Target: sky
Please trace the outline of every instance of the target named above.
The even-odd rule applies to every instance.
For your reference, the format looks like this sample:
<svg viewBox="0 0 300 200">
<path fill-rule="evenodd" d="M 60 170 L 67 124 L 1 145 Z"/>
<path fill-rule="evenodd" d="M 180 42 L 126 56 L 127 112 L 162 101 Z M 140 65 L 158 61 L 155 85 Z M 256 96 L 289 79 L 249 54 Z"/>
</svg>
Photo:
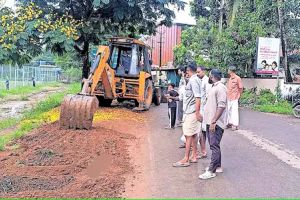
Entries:
<svg viewBox="0 0 300 200">
<path fill-rule="evenodd" d="M 174 23 L 179 23 L 191 25 L 195 25 L 196 23 L 195 19 L 190 15 L 190 8 L 188 3 L 192 0 L 182 0 L 185 1 L 187 3 L 184 10 L 177 11 L 177 9 L 174 9 L 175 15 L 176 13 L 176 19 L 175 17 Z M 6 0 L 6 2 L 4 6 L 11 7 L 13 7 L 15 1 L 13 0 Z"/>
<path fill-rule="evenodd" d="M 14 0 L 6 0 L 6 3 L 5 2 L 4 6 L 9 7 L 13 7 L 14 3 Z M 5 1 L 5 0 L 4 0 L 4 1 Z"/>
<path fill-rule="evenodd" d="M 176 13 L 176 19 L 175 17 L 174 23 L 179 23 L 191 25 L 196 25 L 196 21 L 195 18 L 190 15 L 190 9 L 189 2 L 192 0 L 183 0 L 186 2 L 185 9 L 183 10 L 177 11 L 177 9 L 174 9 L 175 15 Z"/>
</svg>

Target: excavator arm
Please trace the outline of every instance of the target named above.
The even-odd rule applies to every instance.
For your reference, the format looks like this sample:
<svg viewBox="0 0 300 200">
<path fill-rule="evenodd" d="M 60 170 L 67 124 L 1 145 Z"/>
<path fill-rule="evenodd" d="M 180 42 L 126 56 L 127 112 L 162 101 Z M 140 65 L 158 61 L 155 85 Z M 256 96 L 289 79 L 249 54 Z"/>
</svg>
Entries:
<svg viewBox="0 0 300 200">
<path fill-rule="evenodd" d="M 80 93 L 76 95 L 67 95 L 64 99 L 61 106 L 60 119 L 60 127 L 67 129 L 90 129 L 92 126 L 93 117 L 98 107 L 99 103 L 94 93 L 97 86 L 100 80 L 102 82 L 104 90 L 104 98 L 114 99 L 114 94 L 112 89 L 112 85 L 110 81 L 108 76 L 109 66 L 107 63 L 109 58 L 109 47 L 105 46 L 101 46 L 98 50 L 96 59 L 94 64 L 89 75 L 88 79 L 83 79 L 83 85 L 82 89 Z"/>
<path fill-rule="evenodd" d="M 94 95 L 95 90 L 99 81 L 101 80 L 103 85 L 104 90 L 105 98 L 112 99 L 114 98 L 114 94 L 112 89 L 112 85 L 109 79 L 108 75 L 109 67 L 108 63 L 109 55 L 110 51 L 108 46 L 100 46 L 98 50 L 95 62 L 93 68 L 92 68 L 88 79 L 84 79 L 83 82 L 83 86 L 82 90 L 80 94 L 85 95 Z"/>
</svg>

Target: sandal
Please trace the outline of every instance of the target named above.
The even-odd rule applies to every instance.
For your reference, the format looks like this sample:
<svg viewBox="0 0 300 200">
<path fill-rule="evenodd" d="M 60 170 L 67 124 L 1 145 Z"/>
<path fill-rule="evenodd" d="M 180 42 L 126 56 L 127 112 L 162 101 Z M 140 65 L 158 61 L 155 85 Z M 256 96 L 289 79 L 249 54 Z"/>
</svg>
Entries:
<svg viewBox="0 0 300 200">
<path fill-rule="evenodd" d="M 200 155 L 199 154 L 198 159 L 204 159 L 208 157 L 206 153 L 206 155 L 201 154 L 203 155 Z"/>
<path fill-rule="evenodd" d="M 231 130 L 233 131 L 237 131 L 238 129 L 238 127 L 236 126 L 232 126 Z"/>
<path fill-rule="evenodd" d="M 173 163 L 173 167 L 186 167 L 190 166 L 190 163 L 189 162 L 183 163 L 182 164 L 179 160 L 179 162 Z"/>
<path fill-rule="evenodd" d="M 189 162 L 192 163 L 197 163 L 198 162 L 196 158 L 196 160 L 189 159 Z"/>
<path fill-rule="evenodd" d="M 195 160 L 194 161 L 193 156 L 190 156 L 189 161 L 191 163 L 197 163 L 198 162 L 198 158 L 197 155 Z"/>
<path fill-rule="evenodd" d="M 226 127 L 226 129 L 228 129 L 232 128 L 232 124 L 227 124 Z"/>
</svg>

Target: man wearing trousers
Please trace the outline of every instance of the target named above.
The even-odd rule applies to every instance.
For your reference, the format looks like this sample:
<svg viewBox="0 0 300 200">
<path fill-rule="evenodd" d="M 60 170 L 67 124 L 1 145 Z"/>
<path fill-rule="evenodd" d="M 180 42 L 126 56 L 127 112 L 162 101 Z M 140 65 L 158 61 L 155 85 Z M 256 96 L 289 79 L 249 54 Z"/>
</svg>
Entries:
<svg viewBox="0 0 300 200">
<path fill-rule="evenodd" d="M 230 66 L 228 72 L 229 76 L 230 76 L 228 81 L 227 88 L 228 97 L 227 124 L 227 128 L 232 128 L 233 131 L 237 130 L 239 125 L 239 112 L 238 107 L 239 107 L 238 103 L 242 93 L 243 89 L 243 85 L 240 77 L 236 75 L 236 67 L 234 66 Z"/>
<path fill-rule="evenodd" d="M 222 73 L 218 69 L 214 69 L 210 71 L 209 82 L 213 84 L 209 92 L 204 110 L 205 115 L 204 116 L 205 119 L 203 120 L 207 125 L 207 135 L 211 151 L 212 151 L 211 160 L 210 164 L 208 168 L 204 173 L 199 176 L 199 178 L 204 180 L 206 179 L 215 178 L 217 169 L 221 167 L 221 153 L 220 144 L 226 124 L 225 123 L 225 115 L 224 110 L 226 109 L 227 99 L 226 87 L 221 81 Z"/>
<path fill-rule="evenodd" d="M 176 115 L 177 107 L 176 98 L 178 95 L 178 93 L 174 90 L 175 86 L 175 84 L 171 83 L 169 84 L 168 85 L 168 91 L 167 95 L 168 103 L 168 108 L 169 126 L 165 128 L 168 129 L 174 129 L 175 127 L 176 119 Z"/>
</svg>

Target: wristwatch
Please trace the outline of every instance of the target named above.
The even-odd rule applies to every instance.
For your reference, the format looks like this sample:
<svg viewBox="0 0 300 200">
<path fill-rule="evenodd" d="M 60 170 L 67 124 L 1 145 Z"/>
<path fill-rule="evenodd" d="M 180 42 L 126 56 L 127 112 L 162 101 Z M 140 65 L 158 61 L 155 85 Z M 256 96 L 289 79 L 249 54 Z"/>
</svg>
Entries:
<svg viewBox="0 0 300 200">
<path fill-rule="evenodd" d="M 210 124 L 216 124 L 216 121 L 215 121 Z"/>
</svg>

